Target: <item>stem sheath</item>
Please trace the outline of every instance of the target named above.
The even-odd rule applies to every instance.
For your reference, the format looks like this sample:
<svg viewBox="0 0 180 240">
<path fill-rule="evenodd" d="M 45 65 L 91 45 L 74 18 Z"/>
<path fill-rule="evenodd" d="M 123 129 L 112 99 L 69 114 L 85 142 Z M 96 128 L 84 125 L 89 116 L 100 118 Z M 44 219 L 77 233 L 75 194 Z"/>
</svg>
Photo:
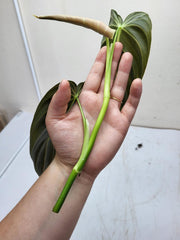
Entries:
<svg viewBox="0 0 180 240">
<path fill-rule="evenodd" d="M 108 38 L 113 39 L 115 32 L 115 30 L 109 27 L 109 26 L 98 20 L 93 20 L 95 19 L 81 17 L 77 16 L 60 15 L 38 16 L 34 15 L 35 17 L 39 19 L 54 20 L 58 21 L 65 22 L 77 25 L 87 28 L 88 28 L 103 35 Z"/>
</svg>

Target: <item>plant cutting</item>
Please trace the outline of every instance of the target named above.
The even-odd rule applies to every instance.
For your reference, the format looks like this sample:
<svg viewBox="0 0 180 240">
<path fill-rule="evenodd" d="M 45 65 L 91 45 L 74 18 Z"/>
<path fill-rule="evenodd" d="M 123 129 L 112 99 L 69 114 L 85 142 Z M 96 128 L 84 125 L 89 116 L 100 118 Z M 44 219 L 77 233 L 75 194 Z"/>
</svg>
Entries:
<svg viewBox="0 0 180 240">
<path fill-rule="evenodd" d="M 58 212 L 60 209 L 77 175 L 81 172 L 92 149 L 103 120 L 107 110 L 110 98 L 111 65 L 114 51 L 115 42 L 123 42 L 123 52 L 130 52 L 133 56 L 133 62 L 131 72 L 129 77 L 128 84 L 125 95 L 120 108 L 120 110 L 128 98 L 130 86 L 133 80 L 138 77 L 143 78 L 149 55 L 151 42 L 151 21 L 148 15 L 143 12 L 135 12 L 127 16 L 127 18 L 123 21 L 119 14 L 115 10 L 111 10 L 111 14 L 109 26 L 95 20 L 77 17 L 65 16 L 41 16 L 36 18 L 50 20 L 63 21 L 89 28 L 103 35 L 103 38 L 101 43 L 101 47 L 105 45 L 107 46 L 106 64 L 105 75 L 104 94 L 103 103 L 98 118 L 90 135 L 88 120 L 83 111 L 79 98 L 83 86 L 83 82 L 77 85 L 74 81 L 69 81 L 71 89 L 71 99 L 68 105 L 67 111 L 71 111 L 71 109 L 76 102 L 79 106 L 83 122 L 84 139 L 81 153 L 79 159 L 75 165 L 53 209 L 54 212 Z M 55 150 L 47 132 L 45 124 L 45 120 L 48 107 L 53 95 L 57 90 L 59 84 L 58 84 L 51 88 L 43 98 L 38 106 L 31 126 L 30 139 L 30 153 L 36 170 L 39 175 L 44 171 L 54 158 L 55 154 Z"/>
</svg>

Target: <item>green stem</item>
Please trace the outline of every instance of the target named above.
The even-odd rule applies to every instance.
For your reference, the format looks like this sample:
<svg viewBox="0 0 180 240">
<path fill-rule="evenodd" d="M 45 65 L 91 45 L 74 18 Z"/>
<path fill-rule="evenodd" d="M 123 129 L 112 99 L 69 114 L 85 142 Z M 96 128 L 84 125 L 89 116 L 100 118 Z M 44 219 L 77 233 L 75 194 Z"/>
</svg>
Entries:
<svg viewBox="0 0 180 240">
<path fill-rule="evenodd" d="M 79 106 L 81 113 L 83 121 L 84 135 L 83 148 L 82 146 L 81 156 L 79 160 L 77 163 L 81 160 L 80 159 L 82 159 L 87 149 L 87 148 L 89 141 L 89 124 L 87 119 L 84 114 L 82 107 L 80 103 L 79 98 L 77 98 L 77 102 Z M 77 165 L 76 163 L 75 167 Z M 79 171 L 81 171 L 80 169 Z"/>
<path fill-rule="evenodd" d="M 112 60 L 114 51 L 115 43 L 120 35 L 120 30 L 119 28 L 116 32 L 114 39 L 112 44 L 109 43 L 109 39 L 107 37 L 106 40 L 107 49 L 106 64 L 105 78 L 104 91 L 104 97 L 102 106 L 96 122 L 91 134 L 90 139 L 89 138 L 89 125 L 87 119 L 86 119 L 81 106 L 79 99 L 77 97 L 77 100 L 81 113 L 83 121 L 84 131 L 84 138 L 83 145 L 80 157 L 78 161 L 74 167 L 62 191 L 60 196 L 57 201 L 53 209 L 54 212 L 58 213 L 63 204 L 66 197 L 77 175 L 80 173 L 84 166 L 91 151 L 93 146 L 100 127 L 101 125 L 107 110 L 110 98 L 110 90 L 111 76 L 111 72 Z"/>
<path fill-rule="evenodd" d="M 114 49 L 114 42 L 109 48 L 109 40 L 108 38 L 106 42 L 107 46 L 107 50 L 106 65 L 105 79 L 104 92 L 103 103 L 99 114 L 94 127 L 91 134 L 87 151 L 87 158 L 90 153 L 94 144 L 96 137 L 105 115 L 108 107 L 110 96 L 110 90 L 111 74 L 111 70 L 112 60 Z"/>
<path fill-rule="evenodd" d="M 116 32 L 113 42 L 110 45 L 108 37 L 107 39 L 106 37 L 107 54 L 106 59 L 105 82 L 104 87 L 104 94 L 103 103 L 99 114 L 91 135 L 88 146 L 86 156 L 88 158 L 93 146 L 97 135 L 107 110 L 110 98 L 110 91 L 111 75 L 111 71 L 113 55 L 114 51 L 115 43 L 117 41 L 117 37 L 120 38 L 120 34 L 121 30 L 120 27 Z"/>
<path fill-rule="evenodd" d="M 69 191 L 75 179 L 78 174 L 74 169 L 73 169 L 70 175 L 69 176 L 67 181 L 57 201 L 52 210 L 53 212 L 58 213 L 64 202 L 68 193 L 69 193 Z"/>
<path fill-rule="evenodd" d="M 52 211 L 56 213 L 58 213 L 63 204 L 70 189 L 75 179 L 82 169 L 82 165 L 84 165 L 85 157 L 84 157 L 87 150 L 87 148 L 89 140 L 89 127 L 88 120 L 86 119 L 82 108 L 78 96 L 77 98 L 77 102 L 79 106 L 81 113 L 83 121 L 84 135 L 84 139 L 81 153 L 80 157 L 78 161 L 74 167 L 68 178 L 64 187 L 55 205 L 54 206 Z"/>
</svg>

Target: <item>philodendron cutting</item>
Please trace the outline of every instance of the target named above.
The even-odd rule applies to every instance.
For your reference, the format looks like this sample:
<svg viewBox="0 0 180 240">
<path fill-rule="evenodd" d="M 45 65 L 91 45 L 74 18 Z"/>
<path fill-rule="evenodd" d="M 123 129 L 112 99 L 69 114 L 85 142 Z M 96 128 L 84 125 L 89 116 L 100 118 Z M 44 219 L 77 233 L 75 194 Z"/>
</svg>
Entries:
<svg viewBox="0 0 180 240">
<path fill-rule="evenodd" d="M 116 42 L 122 42 L 123 46 L 123 52 L 130 52 L 133 56 L 133 62 L 125 95 L 120 108 L 124 105 L 128 97 L 131 84 L 136 77 L 142 78 L 144 74 L 146 67 L 149 55 L 151 43 L 151 31 L 152 25 L 149 16 L 143 12 L 135 12 L 127 16 L 124 22 L 119 14 L 115 10 L 111 10 L 111 14 L 110 21 L 108 26 L 101 22 L 95 20 L 84 18 L 60 15 L 56 16 L 41 16 L 36 18 L 67 22 L 85 27 L 93 30 L 103 35 L 103 38 L 101 43 L 101 47 L 105 45 L 107 46 L 104 92 L 104 99 L 98 118 L 90 135 L 89 130 L 89 125 L 80 103 L 79 98 L 83 85 L 83 82 L 77 85 L 73 81 L 69 81 L 71 89 L 71 99 L 68 105 L 67 111 L 71 111 L 72 106 L 77 102 L 79 106 L 83 121 L 84 139 L 81 154 L 68 179 L 53 209 L 54 212 L 59 212 L 60 209 L 77 175 L 81 172 L 92 149 L 95 142 L 95 140 L 109 104 L 110 94 L 111 67 L 115 43 Z M 57 90 L 59 84 L 57 84 L 47 92 L 37 107 L 31 127 L 30 136 L 30 153 L 33 160 L 35 169 L 39 176 L 46 169 L 53 159 L 55 155 L 55 150 L 46 129 L 45 120 L 48 107 L 52 97 Z"/>
</svg>

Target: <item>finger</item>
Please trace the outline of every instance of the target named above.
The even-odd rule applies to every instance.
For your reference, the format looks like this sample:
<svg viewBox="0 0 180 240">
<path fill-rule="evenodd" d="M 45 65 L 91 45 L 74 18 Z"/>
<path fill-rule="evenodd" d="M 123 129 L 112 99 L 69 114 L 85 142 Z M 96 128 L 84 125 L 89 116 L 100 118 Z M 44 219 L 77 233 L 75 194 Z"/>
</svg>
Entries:
<svg viewBox="0 0 180 240">
<path fill-rule="evenodd" d="M 103 76 L 105 68 L 106 56 L 106 47 L 103 47 L 99 52 L 91 69 L 86 81 L 85 82 L 83 89 L 84 90 L 88 90 L 92 91 L 97 92 L 100 86 Z"/>
<path fill-rule="evenodd" d="M 133 118 L 136 111 L 137 107 L 139 103 L 142 92 L 142 83 L 141 79 L 135 79 L 132 83 L 131 85 L 130 92 L 128 99 L 121 111 L 121 112 L 125 117 L 128 121 L 129 125 L 130 124 Z"/>
<path fill-rule="evenodd" d="M 116 102 L 117 106 L 120 107 L 122 101 L 126 90 L 128 80 L 130 71 L 131 69 L 133 58 L 133 56 L 129 53 L 127 52 L 123 54 L 119 65 L 118 71 L 116 77 L 116 78 L 111 89 L 111 96 L 112 100 Z"/>
<path fill-rule="evenodd" d="M 52 99 L 49 106 L 47 114 L 47 121 L 50 119 L 62 119 L 65 115 L 67 108 L 69 100 L 70 102 L 71 92 L 69 82 L 66 80 L 64 80 L 60 83 L 59 87 L 57 91 L 52 98 Z"/>
<path fill-rule="evenodd" d="M 122 51 L 123 47 L 122 43 L 118 42 L 116 42 L 115 45 L 113 56 L 111 68 L 111 86 L 112 86 L 117 70 L 118 65 L 119 61 Z M 104 91 L 104 77 L 100 87 L 99 91 L 102 92 Z"/>
<path fill-rule="evenodd" d="M 117 43 L 116 41 L 115 46 L 113 57 L 111 71 L 111 78 L 112 82 L 110 83 L 113 83 L 117 70 L 117 69 L 119 62 L 122 52 L 123 47 L 122 43 L 118 42 Z"/>
</svg>

